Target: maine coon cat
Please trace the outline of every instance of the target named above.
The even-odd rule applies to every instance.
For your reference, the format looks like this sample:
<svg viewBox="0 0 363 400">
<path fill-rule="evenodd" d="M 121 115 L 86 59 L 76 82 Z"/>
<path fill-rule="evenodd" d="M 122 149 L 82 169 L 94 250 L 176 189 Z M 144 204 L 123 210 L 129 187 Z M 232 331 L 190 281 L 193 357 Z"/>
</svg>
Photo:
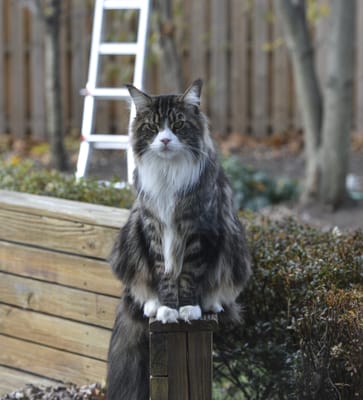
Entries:
<svg viewBox="0 0 363 400">
<path fill-rule="evenodd" d="M 199 319 L 204 311 L 237 315 L 235 301 L 250 276 L 250 266 L 243 228 L 233 209 L 231 188 L 220 165 L 210 135 L 207 119 L 199 109 L 202 80 L 197 80 L 181 95 L 164 95 L 152 97 L 129 85 L 128 89 L 137 111 L 132 127 L 132 145 L 136 166 L 134 177 L 137 197 L 127 222 L 122 229 L 113 249 L 110 261 L 114 272 L 124 285 L 124 290 L 116 317 L 109 350 L 109 364 L 107 384 L 109 400 L 148 400 L 148 317 L 154 317 L 164 323 Z"/>
</svg>

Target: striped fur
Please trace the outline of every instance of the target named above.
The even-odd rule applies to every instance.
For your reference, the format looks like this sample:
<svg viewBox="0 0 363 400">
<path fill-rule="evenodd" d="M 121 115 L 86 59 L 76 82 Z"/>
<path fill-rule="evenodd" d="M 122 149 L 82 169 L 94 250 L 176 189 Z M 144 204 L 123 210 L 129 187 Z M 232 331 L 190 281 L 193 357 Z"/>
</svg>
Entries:
<svg viewBox="0 0 363 400">
<path fill-rule="evenodd" d="M 108 399 L 146 400 L 148 396 L 147 372 L 139 370 L 147 365 L 145 316 L 153 316 L 165 323 L 180 319 L 187 321 L 200 318 L 201 310 L 219 312 L 235 309 L 236 298 L 245 285 L 250 275 L 250 266 L 243 228 L 233 209 L 231 188 L 220 165 L 210 136 L 207 119 L 199 109 L 199 105 L 202 82 L 197 79 L 183 95 L 168 95 L 151 97 L 132 86 L 128 87 L 137 109 L 137 114 L 132 126 L 132 145 L 136 160 L 135 183 L 137 197 L 126 224 L 122 229 L 114 247 L 110 260 L 114 272 L 127 288 L 117 315 L 109 352 Z M 141 380 L 136 384 L 144 389 L 143 393 L 130 394 L 136 378 Z M 136 359 L 141 367 L 136 367 Z"/>
</svg>

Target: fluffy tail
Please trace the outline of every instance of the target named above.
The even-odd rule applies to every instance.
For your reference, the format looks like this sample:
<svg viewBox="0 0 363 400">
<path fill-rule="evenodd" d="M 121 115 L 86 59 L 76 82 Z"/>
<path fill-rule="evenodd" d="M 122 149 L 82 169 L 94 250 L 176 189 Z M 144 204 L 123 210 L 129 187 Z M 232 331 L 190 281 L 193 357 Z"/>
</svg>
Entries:
<svg viewBox="0 0 363 400">
<path fill-rule="evenodd" d="M 122 299 L 117 311 L 115 323 L 111 338 L 108 356 L 107 395 L 107 400 L 149 400 L 149 355 L 147 325 L 147 321 L 143 316 L 141 311 L 133 302 L 131 297 L 125 294 Z"/>
</svg>

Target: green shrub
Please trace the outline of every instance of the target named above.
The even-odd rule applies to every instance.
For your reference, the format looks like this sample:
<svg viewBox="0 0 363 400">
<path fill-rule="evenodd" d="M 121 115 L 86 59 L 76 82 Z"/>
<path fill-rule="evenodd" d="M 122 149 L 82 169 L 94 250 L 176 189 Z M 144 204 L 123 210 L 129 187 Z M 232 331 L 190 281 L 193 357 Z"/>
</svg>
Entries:
<svg viewBox="0 0 363 400">
<path fill-rule="evenodd" d="M 350 400 L 363 398 L 363 231 L 340 234 L 329 232 L 322 232 L 310 227 L 302 226 L 291 220 L 280 222 L 248 223 L 248 235 L 254 269 L 254 275 L 247 289 L 240 298 L 244 308 L 244 324 L 239 328 L 231 327 L 229 332 L 216 336 L 215 377 L 219 392 L 224 394 L 224 399 L 249 399 L 258 400 L 277 399 L 330 400 L 339 399 Z"/>
<path fill-rule="evenodd" d="M 78 180 L 73 176 L 65 175 L 53 170 L 49 171 L 43 168 L 38 168 L 32 161 L 24 161 L 26 162 L 0 163 L 0 189 L 11 190 L 67 199 L 117 207 L 130 208 L 133 202 L 134 198 L 132 191 L 128 188 L 118 189 L 114 187 L 116 180 L 112 181 L 108 184 L 99 182 L 95 179 L 82 179 Z"/>
<path fill-rule="evenodd" d="M 257 170 L 249 166 L 245 166 L 238 158 L 232 156 L 227 158 L 222 159 L 222 165 L 232 185 L 234 192 L 234 198 L 235 206 L 239 209 L 250 209 L 256 211 L 264 207 L 284 201 L 295 199 L 298 194 L 298 187 L 296 181 L 286 178 L 270 178 L 265 172 Z"/>
</svg>

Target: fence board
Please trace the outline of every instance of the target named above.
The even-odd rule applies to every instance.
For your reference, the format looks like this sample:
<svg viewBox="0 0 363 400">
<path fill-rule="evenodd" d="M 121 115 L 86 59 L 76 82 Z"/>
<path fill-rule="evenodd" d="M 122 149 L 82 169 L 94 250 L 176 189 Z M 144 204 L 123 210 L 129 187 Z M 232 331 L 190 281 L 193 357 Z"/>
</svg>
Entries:
<svg viewBox="0 0 363 400">
<path fill-rule="evenodd" d="M 45 70 L 43 61 L 44 59 L 44 30 L 45 32 L 44 24 L 40 17 L 34 14 L 31 23 L 31 50 L 30 54 L 31 74 L 30 80 L 31 90 L 31 102 L 30 106 L 31 110 L 31 129 L 33 138 L 39 140 L 45 140 L 47 136 L 45 126 L 45 121 L 46 117 L 45 113 L 44 82 L 44 74 Z"/>
<path fill-rule="evenodd" d="M 206 39 L 205 35 L 206 29 L 206 14 L 207 8 L 204 0 L 197 1 L 192 1 L 190 5 L 191 9 L 190 13 L 191 17 L 190 32 L 191 30 L 191 37 L 195 45 L 191 46 L 190 51 L 190 67 L 193 72 L 194 78 L 206 78 L 205 74 L 206 72 Z M 202 91 L 202 103 L 204 103 L 205 91 Z"/>
<path fill-rule="evenodd" d="M 10 1 L 10 18 L 12 22 L 10 26 L 11 65 L 11 82 L 10 105 L 10 128 L 12 133 L 19 139 L 25 138 L 25 127 L 25 83 L 24 79 L 25 73 L 24 42 L 24 20 L 23 7 L 21 3 L 17 1 Z M 13 22 L 17 20 L 17 24 Z"/>
<path fill-rule="evenodd" d="M 8 350 L 0 352 L 0 363 L 11 367 L 26 370 L 31 370 L 35 373 L 41 376 L 49 379 L 53 379 L 53 373 L 56 373 L 58 378 L 64 381 L 80 384 L 99 382 L 104 379 L 106 371 L 106 363 L 102 361 L 96 360 L 35 344 L 4 336 L 0 336 L 0 348 Z"/>
<path fill-rule="evenodd" d="M 268 115 L 268 77 L 267 54 L 265 49 L 264 49 L 268 41 L 267 26 L 268 2 L 265 0 L 255 0 L 253 11 L 253 92 L 252 96 L 253 100 L 253 131 L 255 136 L 259 137 L 267 135 Z"/>
<path fill-rule="evenodd" d="M 232 0 L 231 5 L 231 23 L 233 27 L 232 33 L 231 44 L 231 90 L 232 130 L 234 132 L 247 133 L 247 95 L 248 91 L 247 82 L 247 56 L 248 44 L 247 40 L 241 40 L 241 37 L 247 38 L 248 31 L 248 22 L 246 4 L 238 0 Z"/>
<path fill-rule="evenodd" d="M 86 292 L 49 283 L 41 282 L 26 278 L 15 276 L 0 272 L 0 301 L 7 304 L 22 308 L 53 315 L 77 321 L 84 322 L 107 328 L 113 327 L 115 309 L 118 303 L 117 299 L 102 295 Z"/>
<path fill-rule="evenodd" d="M 211 25 L 213 28 L 211 31 L 211 77 L 212 93 L 210 101 L 211 117 L 213 130 L 221 134 L 225 134 L 227 130 L 226 125 L 228 101 L 228 92 L 227 57 L 227 45 L 228 41 L 227 34 L 227 8 L 225 3 L 218 0 L 212 0 L 211 5 Z"/>
<path fill-rule="evenodd" d="M 121 292 L 121 285 L 112 274 L 109 266 L 106 262 L 102 262 L 98 260 L 41 249 L 10 243 L 0 241 L 0 270 L 25 277 L 29 277 L 71 287 L 114 296 L 119 296 Z M 102 281 L 102 286 L 98 283 Z M 48 260 L 52 260 L 51 264 Z"/>
<path fill-rule="evenodd" d="M 289 127 L 289 82 L 287 78 L 289 75 L 289 66 L 288 51 L 283 42 L 283 33 L 281 24 L 275 21 L 274 26 L 274 32 L 273 43 L 276 47 L 273 53 L 273 87 L 272 110 L 272 125 L 275 133 L 282 133 L 288 131 Z"/>
<path fill-rule="evenodd" d="M 5 305 L 2 305 L 0 309 L 0 315 L 1 333 L 18 339 L 22 339 L 66 351 L 106 361 L 111 331 L 106 329 L 75 322 L 56 317 L 29 311 Z"/>
<path fill-rule="evenodd" d="M 0 134 L 5 133 L 5 100 L 4 96 L 5 92 L 5 85 L 4 78 L 5 74 L 4 65 L 4 59 L 3 55 L 5 51 L 4 46 L 5 48 L 4 25 L 4 19 L 5 15 L 2 11 L 0 14 Z"/>
<path fill-rule="evenodd" d="M 69 9 L 71 21 L 71 50 L 72 54 L 71 59 L 71 71 L 73 84 L 71 88 L 71 93 L 72 105 L 71 109 L 72 115 L 71 125 L 73 130 L 80 130 L 82 112 L 83 100 L 80 94 L 80 90 L 85 87 L 86 81 L 86 72 L 88 68 L 88 51 L 90 43 L 87 35 L 79 33 L 86 31 L 86 24 L 89 17 L 89 4 L 83 0 L 72 1 L 72 8 Z"/>
</svg>

